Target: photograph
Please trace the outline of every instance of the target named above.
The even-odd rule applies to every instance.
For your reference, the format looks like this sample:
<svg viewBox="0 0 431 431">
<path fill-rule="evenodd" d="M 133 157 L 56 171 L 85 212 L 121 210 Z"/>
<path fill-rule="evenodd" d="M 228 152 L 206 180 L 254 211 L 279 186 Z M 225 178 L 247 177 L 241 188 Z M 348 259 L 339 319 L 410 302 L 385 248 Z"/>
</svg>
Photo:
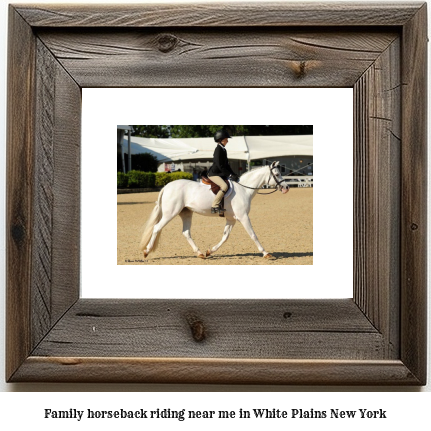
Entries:
<svg viewBox="0 0 431 431">
<path fill-rule="evenodd" d="M 74 390 L 192 390 L 321 391 L 429 391 L 428 252 L 427 3 L 298 2 L 170 3 L 152 4 L 52 3 L 3 5 L 4 111 L 4 344 L 4 392 Z M 112 398 L 104 404 L 89 397 L 77 407 L 60 398 L 37 409 L 29 403 L 7 401 L 17 409 L 28 404 L 35 428 L 45 428 L 55 411 L 116 411 L 126 408 L 125 401 Z M 340 396 L 338 405 L 328 405 L 324 396 L 310 407 L 337 421 L 338 409 L 356 410 L 358 419 L 384 419 L 386 408 L 377 396 L 367 405 L 345 406 L 352 399 Z M 293 421 L 293 409 L 305 409 L 306 396 L 301 406 L 280 406 L 285 400 L 272 398 L 264 407 L 251 398 L 244 406 L 235 403 L 235 410 L 284 409 Z M 178 398 L 150 409 L 181 409 Z M 393 423 L 401 411 L 391 411 Z"/>
<path fill-rule="evenodd" d="M 344 174 L 353 165 L 353 90 L 344 88 L 330 89 L 169 88 L 101 89 L 82 90 L 81 204 L 81 298 L 210 298 L 214 299 L 353 298 L 353 176 Z M 235 280 L 236 289 L 227 283 L 218 283 L 216 288 L 199 289 L 200 283 L 190 282 L 190 264 L 195 279 L 207 280 L 207 266 L 221 266 L 225 278 Z M 210 185 L 213 169 L 227 180 L 228 189 L 225 194 Z M 330 286 L 319 288 L 319 281 L 335 262 L 343 269 L 333 274 Z M 149 283 L 160 278 L 162 267 L 176 265 L 171 277 L 175 282 Z M 217 97 L 234 101 L 223 105 L 223 109 L 210 101 Z M 271 275 L 281 283 L 268 283 L 265 268 L 271 268 Z M 224 146 L 214 139 L 226 133 L 230 136 Z M 148 247 L 161 222 L 164 226 L 154 237 L 151 251 Z M 332 110 L 325 110 L 329 97 L 334 103 Z M 94 180 L 95 167 L 101 172 L 96 184 Z M 176 120 L 160 126 L 162 118 Z M 235 118 L 239 124 L 230 125 L 226 120 Z M 138 125 L 144 116 L 150 125 Z M 113 146 L 115 133 L 117 138 L 117 153 Z M 114 173 L 115 168 L 118 175 L 105 176 L 106 171 Z M 314 174 L 322 179 L 314 185 Z M 192 117 L 198 125 L 188 124 Z M 284 109 L 279 109 L 280 100 L 284 102 Z M 216 166 L 227 161 L 226 168 Z M 247 279 L 247 289 L 241 281 Z"/>
<path fill-rule="evenodd" d="M 117 265 L 138 265 L 144 263 L 151 265 L 258 265 L 262 264 L 295 265 L 313 265 L 313 125 L 278 126 L 164 125 L 117 125 Z M 140 238 L 137 233 L 143 230 L 140 221 L 147 220 Z"/>
</svg>

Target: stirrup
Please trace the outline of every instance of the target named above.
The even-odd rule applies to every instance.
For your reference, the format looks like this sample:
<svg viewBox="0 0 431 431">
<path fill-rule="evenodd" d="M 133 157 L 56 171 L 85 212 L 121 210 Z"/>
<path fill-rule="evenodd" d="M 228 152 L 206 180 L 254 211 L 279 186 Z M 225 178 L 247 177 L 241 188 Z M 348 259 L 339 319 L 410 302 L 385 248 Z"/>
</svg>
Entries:
<svg viewBox="0 0 431 431">
<path fill-rule="evenodd" d="M 227 210 L 223 208 L 222 209 L 219 205 L 218 207 L 211 207 L 211 214 L 223 213 Z"/>
</svg>

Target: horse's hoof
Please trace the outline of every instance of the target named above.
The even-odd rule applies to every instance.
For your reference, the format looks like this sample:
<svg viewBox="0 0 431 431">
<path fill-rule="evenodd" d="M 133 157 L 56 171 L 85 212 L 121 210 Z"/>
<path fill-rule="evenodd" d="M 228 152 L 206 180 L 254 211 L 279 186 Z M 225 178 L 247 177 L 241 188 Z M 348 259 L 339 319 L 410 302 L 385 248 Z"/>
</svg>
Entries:
<svg viewBox="0 0 431 431">
<path fill-rule="evenodd" d="M 268 254 L 265 255 L 264 258 L 270 260 L 276 260 L 276 257 L 268 253 Z"/>
<path fill-rule="evenodd" d="M 207 250 L 206 253 L 206 257 L 209 257 L 211 254 L 210 250 Z"/>
<path fill-rule="evenodd" d="M 149 254 L 149 253 L 145 251 L 143 253 L 144 255 L 145 260 L 148 256 Z"/>
<path fill-rule="evenodd" d="M 207 257 L 203 254 L 201 253 L 200 253 L 197 257 L 204 259 Z"/>
</svg>

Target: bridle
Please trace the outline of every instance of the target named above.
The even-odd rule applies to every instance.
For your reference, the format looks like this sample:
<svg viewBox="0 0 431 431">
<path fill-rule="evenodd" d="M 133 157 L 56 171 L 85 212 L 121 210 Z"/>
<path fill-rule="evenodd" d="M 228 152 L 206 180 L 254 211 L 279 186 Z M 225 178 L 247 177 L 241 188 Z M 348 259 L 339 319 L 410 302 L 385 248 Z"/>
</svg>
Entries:
<svg viewBox="0 0 431 431">
<path fill-rule="evenodd" d="M 267 185 L 269 185 L 269 181 L 271 180 L 271 175 L 274 180 L 276 184 L 276 191 L 279 190 L 281 190 L 281 184 L 284 182 L 288 183 L 287 182 L 287 180 L 283 179 L 280 181 L 278 181 L 277 177 L 274 175 L 273 170 L 278 168 L 275 166 L 271 168 L 270 169 L 270 177 L 269 177 Z M 289 186 L 287 183 L 285 187 L 289 190 Z"/>
<path fill-rule="evenodd" d="M 270 171 L 270 176 L 269 174 L 268 180 L 266 184 L 268 187 L 272 176 L 276 184 L 276 189 L 268 193 L 261 193 L 257 192 L 257 194 L 269 195 L 277 191 L 281 191 L 282 189 L 281 183 L 286 182 L 285 189 L 286 187 L 288 191 L 289 189 L 289 185 L 287 184 L 287 180 L 283 179 L 284 180 L 279 181 L 275 175 L 274 176 L 273 170 L 278 168 L 275 166 L 273 167 L 269 167 Z M 262 187 L 256 188 L 246 186 L 240 183 L 237 183 L 243 187 L 250 189 L 257 190 L 262 190 Z"/>
</svg>

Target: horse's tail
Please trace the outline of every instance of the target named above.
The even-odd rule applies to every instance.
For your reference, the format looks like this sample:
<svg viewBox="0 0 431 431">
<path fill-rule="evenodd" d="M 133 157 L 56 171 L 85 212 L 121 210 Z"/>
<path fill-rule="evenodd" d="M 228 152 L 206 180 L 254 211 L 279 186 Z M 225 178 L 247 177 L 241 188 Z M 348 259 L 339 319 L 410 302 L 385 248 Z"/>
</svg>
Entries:
<svg viewBox="0 0 431 431">
<path fill-rule="evenodd" d="M 164 189 L 163 188 L 159 194 L 158 199 L 154 208 L 149 218 L 146 223 L 140 244 L 140 250 L 144 251 L 151 239 L 154 227 L 162 218 L 162 197 Z M 156 250 L 160 239 L 161 231 L 157 236 L 154 244 L 152 248 L 152 252 Z"/>
</svg>

